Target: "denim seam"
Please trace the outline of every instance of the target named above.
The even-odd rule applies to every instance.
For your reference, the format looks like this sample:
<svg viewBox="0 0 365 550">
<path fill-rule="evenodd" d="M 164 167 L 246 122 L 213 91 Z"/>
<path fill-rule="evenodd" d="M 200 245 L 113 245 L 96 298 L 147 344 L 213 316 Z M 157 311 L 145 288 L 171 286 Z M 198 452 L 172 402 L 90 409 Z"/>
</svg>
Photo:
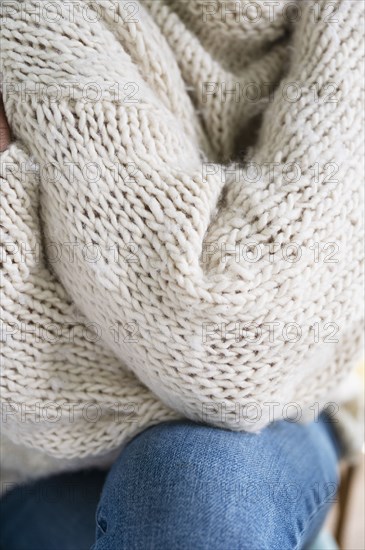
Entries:
<svg viewBox="0 0 365 550">
<path fill-rule="evenodd" d="M 323 509 L 326 504 L 329 504 L 326 502 L 324 502 L 314 511 L 311 513 L 304 528 L 303 528 L 299 534 L 299 537 L 300 539 L 297 544 L 294 548 L 293 550 L 299 550 L 299 546 L 302 540 L 303 536 L 306 532 L 307 531 L 311 521 L 313 517 Z"/>
</svg>

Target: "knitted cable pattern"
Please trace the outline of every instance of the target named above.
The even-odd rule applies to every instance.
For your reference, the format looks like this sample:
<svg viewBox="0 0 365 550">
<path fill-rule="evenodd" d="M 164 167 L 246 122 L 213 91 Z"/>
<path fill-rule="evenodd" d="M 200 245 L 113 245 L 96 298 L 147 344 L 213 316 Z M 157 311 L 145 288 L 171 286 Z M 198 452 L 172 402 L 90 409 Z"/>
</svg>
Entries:
<svg viewBox="0 0 365 550">
<path fill-rule="evenodd" d="M 193 1 L 76 2 L 71 15 L 61 0 L 49 3 L 45 15 L 36 0 L 27 0 L 2 18 L 2 70 L 4 77 L 4 103 L 16 143 L 3 155 L 2 212 L 4 249 L 2 315 L 7 331 L 3 347 L 1 399 L 12 408 L 3 425 L 10 440 L 65 458 L 93 456 L 110 451 L 147 426 L 180 415 L 236 430 L 257 431 L 282 414 L 286 404 L 294 402 L 307 419 L 315 402 L 321 408 L 330 400 L 336 400 L 336 390 L 351 370 L 361 346 L 362 321 L 363 201 L 364 3 L 345 0 L 328 1 L 298 2 L 298 18 L 289 17 L 282 0 L 274 14 L 268 2 L 258 3 L 262 13 L 238 17 L 224 13 L 234 2 L 213 2 Z M 74 420 L 44 418 L 49 402 L 63 407 L 74 403 Z M 131 403 L 138 415 L 131 422 L 115 417 L 115 410 Z M 83 415 L 86 403 L 96 404 L 104 415 L 92 422 Z M 21 405 L 38 406 L 36 418 L 26 423 Z M 34 336 L 39 326 L 56 337 L 52 340 Z M 91 323 L 99 335 L 94 341 L 86 331 Z M 62 333 L 72 325 L 73 339 Z M 260 96 L 256 102 L 248 92 L 258 92 Z"/>
</svg>

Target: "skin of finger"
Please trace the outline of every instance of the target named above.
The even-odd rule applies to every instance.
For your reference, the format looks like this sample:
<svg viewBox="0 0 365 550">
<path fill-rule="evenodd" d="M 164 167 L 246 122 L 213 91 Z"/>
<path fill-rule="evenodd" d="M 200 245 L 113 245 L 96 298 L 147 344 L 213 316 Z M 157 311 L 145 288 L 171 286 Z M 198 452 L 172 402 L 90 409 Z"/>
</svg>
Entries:
<svg viewBox="0 0 365 550">
<path fill-rule="evenodd" d="M 6 117 L 3 102 L 1 97 L 0 99 L 0 152 L 4 151 L 8 146 L 10 142 L 10 130 L 7 121 Z"/>
</svg>

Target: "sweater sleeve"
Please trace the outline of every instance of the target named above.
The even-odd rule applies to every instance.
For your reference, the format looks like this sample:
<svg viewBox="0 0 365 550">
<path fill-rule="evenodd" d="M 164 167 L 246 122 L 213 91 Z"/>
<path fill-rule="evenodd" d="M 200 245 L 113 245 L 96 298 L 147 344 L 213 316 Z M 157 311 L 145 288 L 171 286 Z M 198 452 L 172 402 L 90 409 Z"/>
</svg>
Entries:
<svg viewBox="0 0 365 550">
<path fill-rule="evenodd" d="M 92 464 L 91 459 L 117 449 L 142 429 L 161 421 L 176 418 L 175 414 L 167 408 L 129 372 L 122 368 L 122 364 L 101 344 L 101 328 L 88 322 L 78 311 L 52 272 L 51 267 L 57 256 L 54 245 L 46 258 L 39 217 L 40 210 L 39 167 L 19 143 L 13 143 L 1 156 L 1 200 L 0 204 L 2 273 L 1 280 L 1 313 L 2 327 L 1 362 L 1 436 L 6 449 L 8 440 L 23 446 L 17 449 L 21 457 L 27 448 L 32 448 L 63 461 L 59 462 L 44 458 L 42 465 L 49 464 L 67 469 L 71 464 L 70 459 L 76 459 L 79 467 Z M 115 335 L 127 339 L 132 338 L 133 329 L 130 325 L 123 334 Z M 9 468 L 9 455 L 1 458 Z"/>
<path fill-rule="evenodd" d="M 245 164 L 233 167 L 210 162 L 206 140 L 170 46 L 142 5 L 136 22 L 115 21 L 101 2 L 94 18 L 84 16 L 82 1 L 68 17 L 59 1 L 57 17 L 36 17 L 37 2 L 28 0 L 4 24 L 2 70 L 8 83 L 4 101 L 14 133 L 23 140 L 40 165 L 40 205 L 45 243 L 61 251 L 52 270 L 87 321 L 103 328 L 102 343 L 169 407 L 193 419 L 239 430 L 258 430 L 273 419 L 288 416 L 305 419 L 336 397 L 336 388 L 350 370 L 361 347 L 361 286 L 362 124 L 361 50 L 363 11 L 356 2 L 336 1 L 340 23 L 334 28 L 319 15 L 313 24 L 311 10 L 304 6 L 302 18 L 293 31 L 290 66 L 262 118 L 259 134 Z M 128 325 L 137 327 L 134 341 L 113 337 L 115 332 Z M 259 168 L 259 177 L 251 178 L 248 166 Z M 318 8 L 325 11 L 326 3 L 321 1 Z M 292 92 L 301 95 L 293 102 Z"/>
</svg>

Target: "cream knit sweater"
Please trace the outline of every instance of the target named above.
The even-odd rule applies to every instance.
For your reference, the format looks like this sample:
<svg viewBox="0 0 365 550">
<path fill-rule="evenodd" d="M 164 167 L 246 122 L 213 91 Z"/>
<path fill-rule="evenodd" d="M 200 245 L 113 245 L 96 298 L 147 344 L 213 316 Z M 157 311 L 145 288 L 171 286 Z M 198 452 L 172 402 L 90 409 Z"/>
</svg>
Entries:
<svg viewBox="0 0 365 550">
<path fill-rule="evenodd" d="M 146 427 L 181 415 L 228 429 L 257 431 L 276 418 L 312 419 L 324 406 L 341 409 L 341 386 L 354 366 L 361 347 L 362 320 L 363 210 L 364 3 L 356 0 L 206 2 L 202 0 L 88 1 L 73 2 L 27 0 L 2 4 L 2 70 L 5 108 L 15 141 L 2 156 L 1 207 L 3 268 L 1 305 L 3 326 L 1 399 L 4 464 L 33 477 L 53 471 L 90 464 L 109 464 L 126 441 Z"/>
</svg>

